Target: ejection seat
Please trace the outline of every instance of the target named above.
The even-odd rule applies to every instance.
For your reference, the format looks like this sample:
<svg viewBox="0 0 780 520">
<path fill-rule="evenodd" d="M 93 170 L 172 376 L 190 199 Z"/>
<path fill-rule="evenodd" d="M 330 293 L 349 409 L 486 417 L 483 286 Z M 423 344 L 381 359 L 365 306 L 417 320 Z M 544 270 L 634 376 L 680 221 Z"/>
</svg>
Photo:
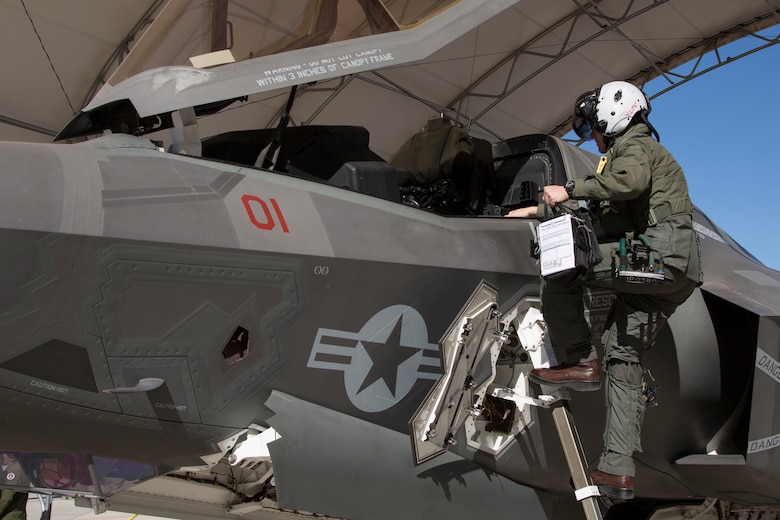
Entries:
<svg viewBox="0 0 780 520">
<path fill-rule="evenodd" d="M 467 131 L 442 114 L 429 120 L 422 130 L 416 133 L 402 145 L 390 162 L 398 172 L 404 203 L 442 214 L 478 214 L 486 202 L 492 189 L 493 171 L 491 143 L 470 136 Z"/>
</svg>

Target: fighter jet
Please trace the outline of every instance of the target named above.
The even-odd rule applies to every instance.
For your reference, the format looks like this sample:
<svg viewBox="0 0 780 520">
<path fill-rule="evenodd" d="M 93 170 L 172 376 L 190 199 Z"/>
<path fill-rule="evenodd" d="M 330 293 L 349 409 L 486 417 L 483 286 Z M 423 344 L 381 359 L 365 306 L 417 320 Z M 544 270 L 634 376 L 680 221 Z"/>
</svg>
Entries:
<svg viewBox="0 0 780 520">
<path fill-rule="evenodd" d="M 555 362 L 540 308 L 536 221 L 501 218 L 507 208 L 538 203 L 538 187 L 588 175 L 599 158 L 562 139 L 570 107 L 552 103 L 618 75 L 638 81 L 652 54 L 680 59 L 721 35 L 724 24 L 750 19 L 756 27 L 773 23 L 779 13 L 764 2 L 571 2 L 526 3 L 505 0 L 248 2 L 168 2 L 91 101 L 59 133 L 53 143 L 0 142 L 0 352 L 1 452 L 14 453 L 31 485 L 22 490 L 71 497 L 99 512 L 109 509 L 186 519 L 328 517 L 353 519 L 442 518 L 690 518 L 773 518 L 780 510 L 780 416 L 777 412 L 780 348 L 780 273 L 761 264 L 700 211 L 695 214 L 707 279 L 676 313 L 645 360 L 650 399 L 637 466 L 637 499 L 623 504 L 580 492 L 583 487 L 571 463 L 573 450 L 585 466 L 600 452 L 604 414 L 602 393 L 550 394 L 527 380 L 532 368 Z M 645 43 L 615 71 L 597 70 L 586 56 L 615 35 L 636 50 L 631 33 L 669 21 L 699 24 L 690 39 Z M 614 294 L 590 290 L 584 299 L 595 338 L 603 328 Z M 449 159 L 425 145 L 421 127 L 443 129 L 458 141 Z M 578 77 L 540 87 L 535 75 L 555 67 Z M 563 408 L 574 430 L 565 436 L 554 414 Z"/>
</svg>

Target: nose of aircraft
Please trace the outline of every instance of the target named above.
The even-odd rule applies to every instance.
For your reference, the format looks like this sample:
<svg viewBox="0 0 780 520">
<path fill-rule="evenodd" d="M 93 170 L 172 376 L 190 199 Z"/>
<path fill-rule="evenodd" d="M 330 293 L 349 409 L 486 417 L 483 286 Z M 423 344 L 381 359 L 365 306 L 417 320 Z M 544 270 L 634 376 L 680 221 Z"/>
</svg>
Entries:
<svg viewBox="0 0 780 520">
<path fill-rule="evenodd" d="M 1 142 L 0 147 L 0 204 L 3 209 L 0 213 L 0 227 L 8 229 L 20 229 L 54 231 L 59 229 L 63 214 L 63 196 L 65 188 L 64 166 L 53 149 L 56 145 L 6 142 Z"/>
</svg>

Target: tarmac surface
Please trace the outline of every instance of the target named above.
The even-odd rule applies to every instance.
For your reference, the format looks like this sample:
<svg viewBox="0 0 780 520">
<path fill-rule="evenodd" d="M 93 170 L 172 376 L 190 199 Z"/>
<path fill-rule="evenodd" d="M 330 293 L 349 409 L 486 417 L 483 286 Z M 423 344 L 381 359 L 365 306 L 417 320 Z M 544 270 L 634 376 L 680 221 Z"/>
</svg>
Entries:
<svg viewBox="0 0 780 520">
<path fill-rule="evenodd" d="M 95 515 L 92 509 L 80 507 L 76 506 L 73 500 L 68 498 L 54 498 L 52 505 L 52 511 L 51 520 L 168 520 L 161 517 L 142 515 L 134 515 L 130 513 L 109 511 Z M 30 494 L 27 506 L 27 520 L 39 520 L 41 515 L 42 509 L 38 495 Z"/>
</svg>

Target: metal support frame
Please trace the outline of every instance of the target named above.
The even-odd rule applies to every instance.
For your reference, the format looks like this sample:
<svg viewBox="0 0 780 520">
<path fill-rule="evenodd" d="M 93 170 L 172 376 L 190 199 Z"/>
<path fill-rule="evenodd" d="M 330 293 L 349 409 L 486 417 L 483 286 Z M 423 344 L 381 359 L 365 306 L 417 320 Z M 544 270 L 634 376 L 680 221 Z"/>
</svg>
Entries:
<svg viewBox="0 0 780 520">
<path fill-rule="evenodd" d="M 478 121 L 513 92 L 541 74 L 547 69 L 592 41 L 611 33 L 628 41 L 647 62 L 647 66 L 628 80 L 642 87 L 653 78 L 662 77 L 670 83 L 668 87 L 652 95 L 651 100 L 697 77 L 765 48 L 780 43 L 780 35 L 770 39 L 758 33 L 778 23 L 780 16 L 780 4 L 775 0 L 767 0 L 769 10 L 765 15 L 745 23 L 734 26 L 692 44 L 676 54 L 665 58 L 656 56 L 639 42 L 633 40 L 621 29 L 622 25 L 651 10 L 665 4 L 669 0 L 658 0 L 648 4 L 634 0 L 629 1 L 623 13 L 618 16 L 609 16 L 602 12 L 597 2 L 575 1 L 577 9 L 510 54 L 477 79 L 465 90 L 443 105 L 425 99 L 397 85 L 379 71 L 373 71 L 369 74 L 363 73 L 356 75 L 357 79 L 403 94 L 428 106 L 437 112 L 447 112 L 453 114 L 455 119 L 462 119 L 496 139 L 500 140 L 506 137 L 498 135 Z M 718 48 L 737 39 L 750 36 L 762 44 L 737 56 L 721 59 Z M 559 43 L 559 47 L 548 52 L 539 52 L 538 44 L 550 35 L 563 30 L 566 34 L 565 39 Z M 492 99 L 490 103 L 477 114 L 468 115 L 466 108 L 470 98 Z M 480 87 L 488 78 L 502 77 L 504 85 L 500 92 L 480 91 Z M 570 130 L 570 116 L 543 133 L 561 137 Z M 525 55 L 543 59 L 537 67 L 525 69 L 519 75 L 517 64 Z M 715 65 L 702 70 L 696 70 L 703 56 L 715 51 L 717 61 Z M 693 72 L 684 75 L 672 70 L 691 61 L 695 63 Z M 581 33 L 584 27 L 592 27 L 587 37 L 574 39 L 571 35 Z M 318 113 L 323 110 L 330 99 L 318 107 Z M 307 118 L 310 123 L 315 114 Z"/>
<path fill-rule="evenodd" d="M 597 1 L 574 0 L 577 9 L 513 52 L 486 72 L 466 89 L 444 105 L 432 102 L 404 89 L 377 71 L 351 76 L 347 82 L 342 80 L 334 87 L 320 86 L 299 89 L 298 96 L 330 89 L 333 94 L 311 114 L 301 118 L 304 124 L 310 124 L 318 115 L 352 79 L 358 79 L 389 90 L 397 91 L 428 106 L 434 111 L 451 113 L 456 120 L 463 119 L 493 138 L 504 139 L 478 121 L 505 98 L 553 65 L 588 43 L 611 32 L 626 40 L 644 57 L 648 65 L 628 80 L 642 87 L 653 79 L 663 76 L 670 86 L 650 96 L 653 99 L 695 78 L 748 55 L 780 42 L 780 36 L 768 38 L 759 34 L 762 30 L 777 24 L 780 17 L 780 1 L 767 0 L 769 10 L 765 15 L 722 31 L 716 35 L 700 40 L 674 55 L 664 58 L 656 56 L 622 31 L 621 26 L 644 13 L 668 2 L 668 0 L 657 0 L 648 4 L 635 0 L 629 0 L 622 14 L 610 17 L 602 11 Z M 106 79 L 109 70 L 122 64 L 132 42 L 160 12 L 163 0 L 157 0 L 118 47 L 96 79 L 85 100 L 89 101 Z M 723 60 L 717 51 L 721 46 L 746 36 L 755 38 L 759 44 L 755 48 Z M 564 31 L 567 35 L 558 48 L 548 52 L 539 52 L 537 44 L 551 34 Z M 465 111 L 469 98 L 489 98 L 494 100 L 479 113 L 469 117 Z M 528 55 L 543 59 L 539 66 L 517 74 L 517 61 Z M 480 92 L 479 88 L 488 78 L 503 77 L 504 88 L 499 92 Z M 570 129 L 570 117 L 544 132 L 560 138 Z M 699 70 L 703 56 L 715 52 L 716 64 Z M 693 70 L 686 75 L 672 69 L 693 61 Z M 572 40 L 572 33 L 581 33 L 584 26 L 594 28 L 587 37 Z M 266 126 L 272 127 L 279 116 L 277 112 Z"/>
<path fill-rule="evenodd" d="M 16 127 L 33 132 L 53 137 L 57 135 L 56 131 L 13 118 L 4 115 L 0 115 L 0 123 Z"/>
<path fill-rule="evenodd" d="M 53 496 L 50 494 L 39 494 L 38 497 L 40 504 L 42 512 L 39 520 L 51 520 L 52 508 L 52 502 Z"/>
</svg>

